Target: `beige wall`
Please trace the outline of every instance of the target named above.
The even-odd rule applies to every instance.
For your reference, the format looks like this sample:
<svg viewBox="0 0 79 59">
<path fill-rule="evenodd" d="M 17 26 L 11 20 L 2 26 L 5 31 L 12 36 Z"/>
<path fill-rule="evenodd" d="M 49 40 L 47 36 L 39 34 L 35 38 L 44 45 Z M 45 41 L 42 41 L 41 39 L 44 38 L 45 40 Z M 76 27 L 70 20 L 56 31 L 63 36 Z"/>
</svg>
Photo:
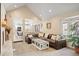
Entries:
<svg viewBox="0 0 79 59">
<path fill-rule="evenodd" d="M 63 15 L 58 16 L 54 17 L 53 17 L 47 21 L 42 21 L 43 25 L 42 32 L 49 33 L 57 34 L 61 34 L 62 32 L 62 28 L 61 24 L 62 26 L 62 21 L 65 21 L 65 17 L 66 18 L 74 16 L 79 15 L 79 12 L 77 11 L 73 12 L 70 12 L 66 14 L 66 13 Z M 46 26 L 47 23 L 51 23 L 51 29 L 47 29 Z"/>
<path fill-rule="evenodd" d="M 48 21 L 43 21 L 43 26 L 42 31 L 46 33 L 60 34 L 59 33 L 59 28 L 60 24 L 59 26 L 60 22 L 60 18 L 58 17 L 54 17 L 54 18 Z M 51 23 L 51 29 L 47 29 L 47 23 Z"/>
</svg>

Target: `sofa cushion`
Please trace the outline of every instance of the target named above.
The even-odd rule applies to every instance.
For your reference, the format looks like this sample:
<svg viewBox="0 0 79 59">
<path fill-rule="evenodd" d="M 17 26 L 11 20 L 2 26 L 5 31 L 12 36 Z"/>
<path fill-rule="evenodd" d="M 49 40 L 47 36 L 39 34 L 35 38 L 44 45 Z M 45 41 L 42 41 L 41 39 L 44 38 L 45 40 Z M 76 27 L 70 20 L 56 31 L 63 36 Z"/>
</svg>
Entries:
<svg viewBox="0 0 79 59">
<path fill-rule="evenodd" d="M 55 40 L 47 39 L 47 41 L 54 43 L 55 43 Z"/>
<path fill-rule="evenodd" d="M 33 34 L 33 37 L 38 37 L 38 34 L 34 33 L 36 34 Z"/>
</svg>

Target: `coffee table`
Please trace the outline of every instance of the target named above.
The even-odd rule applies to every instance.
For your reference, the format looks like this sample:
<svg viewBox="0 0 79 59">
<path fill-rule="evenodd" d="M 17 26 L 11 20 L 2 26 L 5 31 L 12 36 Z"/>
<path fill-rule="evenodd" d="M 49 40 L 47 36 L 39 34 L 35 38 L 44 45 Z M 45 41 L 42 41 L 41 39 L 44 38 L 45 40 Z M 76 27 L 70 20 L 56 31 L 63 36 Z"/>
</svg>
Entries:
<svg viewBox="0 0 79 59">
<path fill-rule="evenodd" d="M 33 38 L 32 41 L 32 45 L 36 47 L 37 49 L 41 50 L 49 48 L 49 42 L 47 41 L 45 41 L 39 38 Z"/>
</svg>

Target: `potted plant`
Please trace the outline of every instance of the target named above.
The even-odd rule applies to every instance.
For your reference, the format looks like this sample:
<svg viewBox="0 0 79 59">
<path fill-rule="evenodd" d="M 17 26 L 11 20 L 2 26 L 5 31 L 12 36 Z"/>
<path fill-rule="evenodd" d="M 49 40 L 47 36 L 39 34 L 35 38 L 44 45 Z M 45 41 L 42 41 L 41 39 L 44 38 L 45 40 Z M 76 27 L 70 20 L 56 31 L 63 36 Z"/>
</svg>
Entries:
<svg viewBox="0 0 79 59">
<path fill-rule="evenodd" d="M 77 22 L 75 23 L 71 25 L 70 24 L 70 29 L 69 30 L 71 34 L 68 35 L 68 39 L 69 37 L 68 41 L 73 43 L 72 44 L 72 46 L 76 49 L 74 49 L 78 54 L 79 52 L 79 33 L 78 35 L 79 32 L 76 31 L 79 31 L 78 27 L 79 29 L 79 22 Z"/>
</svg>

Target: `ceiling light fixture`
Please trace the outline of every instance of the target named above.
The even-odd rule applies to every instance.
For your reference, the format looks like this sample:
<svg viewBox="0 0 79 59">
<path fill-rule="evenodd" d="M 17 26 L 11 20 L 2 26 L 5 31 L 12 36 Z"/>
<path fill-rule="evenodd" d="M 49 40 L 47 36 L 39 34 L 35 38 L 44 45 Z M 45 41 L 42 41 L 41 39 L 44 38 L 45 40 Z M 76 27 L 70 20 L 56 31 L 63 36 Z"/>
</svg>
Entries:
<svg viewBox="0 0 79 59">
<path fill-rule="evenodd" d="M 52 11 L 50 8 L 49 12 L 51 13 Z"/>
</svg>

